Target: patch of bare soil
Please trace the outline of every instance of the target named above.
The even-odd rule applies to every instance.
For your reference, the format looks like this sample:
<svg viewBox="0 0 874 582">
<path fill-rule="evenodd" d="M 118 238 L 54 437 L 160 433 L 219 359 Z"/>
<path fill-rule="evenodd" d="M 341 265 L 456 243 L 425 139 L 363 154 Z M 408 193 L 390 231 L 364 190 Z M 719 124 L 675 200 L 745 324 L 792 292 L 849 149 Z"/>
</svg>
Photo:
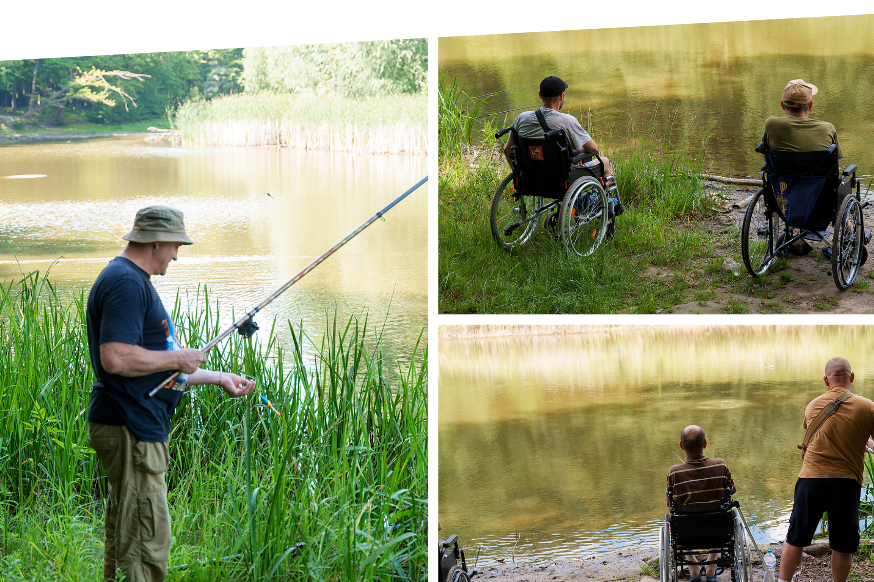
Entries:
<svg viewBox="0 0 874 582">
<path fill-rule="evenodd" d="M 659 578 L 657 549 L 642 549 L 630 551 L 625 550 L 583 560 L 562 560 L 528 563 L 507 564 L 480 570 L 474 581 L 505 582 L 571 582 L 587 581 L 610 582 L 615 581 L 658 582 Z M 807 553 L 803 555 L 801 567 L 793 578 L 794 582 L 826 582 L 831 580 L 830 557 L 826 547 L 825 555 L 815 556 Z M 849 579 L 853 582 L 874 582 L 874 563 L 855 558 Z M 764 571 L 761 558 L 753 548 L 751 581 L 763 581 Z M 783 543 L 759 546 L 764 553 L 770 548 L 779 557 Z M 725 571 L 717 577 L 719 582 L 731 581 L 731 572 Z M 688 575 L 680 578 L 688 581 Z"/>
<path fill-rule="evenodd" d="M 829 229 L 830 236 L 824 241 L 807 241 L 813 249 L 805 256 L 789 255 L 783 268 L 777 265 L 762 278 L 756 279 L 750 276 L 742 262 L 740 234 L 744 216 L 749 199 L 758 189 L 729 189 L 708 182 L 708 189 L 714 191 L 723 201 L 721 210 L 713 220 L 715 242 L 713 256 L 704 260 L 711 265 L 709 274 L 702 271 L 707 265 L 700 265 L 696 274 L 694 265 L 687 279 L 692 287 L 693 301 L 674 306 L 673 313 L 871 313 L 874 309 L 874 258 L 868 260 L 860 269 L 854 285 L 845 291 L 839 291 L 830 273 L 831 263 L 823 254 L 821 249 L 830 245 L 833 229 Z M 863 210 L 865 229 L 874 225 L 874 202 Z M 733 262 L 739 264 L 739 272 L 732 275 L 730 266 Z M 673 276 L 673 273 L 650 273 L 650 277 Z M 874 241 L 867 245 L 869 255 L 874 257 Z M 713 264 L 718 264 L 720 273 L 714 274 Z"/>
</svg>

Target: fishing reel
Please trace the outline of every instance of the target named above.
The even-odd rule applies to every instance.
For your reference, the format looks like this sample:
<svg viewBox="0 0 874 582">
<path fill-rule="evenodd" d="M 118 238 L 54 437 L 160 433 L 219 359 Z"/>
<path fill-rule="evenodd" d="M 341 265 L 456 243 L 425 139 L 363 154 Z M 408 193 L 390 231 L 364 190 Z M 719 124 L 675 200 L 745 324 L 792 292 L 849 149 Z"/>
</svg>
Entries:
<svg viewBox="0 0 874 582">
<path fill-rule="evenodd" d="M 245 339 L 250 339 L 259 328 L 258 324 L 250 317 L 242 324 L 237 327 L 237 332 Z"/>
</svg>

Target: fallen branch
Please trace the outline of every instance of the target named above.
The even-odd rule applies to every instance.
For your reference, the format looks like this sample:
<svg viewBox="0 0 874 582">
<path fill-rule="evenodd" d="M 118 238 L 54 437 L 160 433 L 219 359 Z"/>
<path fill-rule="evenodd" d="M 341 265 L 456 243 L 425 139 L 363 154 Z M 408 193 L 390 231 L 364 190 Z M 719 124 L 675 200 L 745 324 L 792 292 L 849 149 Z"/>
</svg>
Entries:
<svg viewBox="0 0 874 582">
<path fill-rule="evenodd" d="M 703 178 L 706 180 L 726 183 L 743 185 L 756 186 L 761 187 L 763 184 L 761 180 L 751 179 L 732 178 L 708 174 L 703 174 Z"/>
</svg>

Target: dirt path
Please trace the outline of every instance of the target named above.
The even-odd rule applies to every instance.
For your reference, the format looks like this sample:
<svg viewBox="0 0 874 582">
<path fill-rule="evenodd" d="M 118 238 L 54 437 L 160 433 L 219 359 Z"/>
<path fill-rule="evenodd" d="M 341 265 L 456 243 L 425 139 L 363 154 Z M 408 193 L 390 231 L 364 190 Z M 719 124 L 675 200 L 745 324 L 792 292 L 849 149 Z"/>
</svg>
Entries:
<svg viewBox="0 0 874 582">
<path fill-rule="evenodd" d="M 828 244 L 820 241 L 808 241 L 814 249 L 804 256 L 790 255 L 783 266 L 777 265 L 762 278 L 753 279 L 742 264 L 740 234 L 747 201 L 757 188 L 727 190 L 724 186 L 708 184 L 708 189 L 719 191 L 719 196 L 726 200 L 723 210 L 714 219 L 715 251 L 700 266 L 692 266 L 689 280 L 694 300 L 674 306 L 673 313 L 869 313 L 874 311 L 874 258 L 861 266 L 855 285 L 843 292 L 838 290 L 830 273 L 831 262 L 823 256 L 821 249 Z M 866 229 L 874 226 L 874 202 L 862 212 Z M 740 264 L 740 274 L 732 275 L 727 265 L 731 260 Z M 866 247 L 874 257 L 874 241 Z M 666 270 L 665 274 L 653 273 L 654 276 L 674 275 Z"/>
<path fill-rule="evenodd" d="M 562 582 L 599 581 L 659 582 L 657 550 L 653 549 L 630 551 L 626 550 L 582 560 L 554 561 L 508 564 L 480 570 L 474 581 L 504 582 Z M 816 556 L 804 553 L 801 567 L 794 578 L 794 582 L 824 582 L 830 580 L 830 557 L 826 548 L 826 553 Z M 857 557 L 849 579 L 858 582 L 874 582 L 874 564 L 863 561 Z M 752 581 L 757 582 L 765 578 L 761 559 L 752 549 Z M 761 544 L 760 549 L 764 552 L 770 549 L 779 557 L 782 547 L 781 543 L 769 545 Z M 718 578 L 718 582 L 727 582 L 731 580 L 730 572 L 725 571 Z"/>
</svg>

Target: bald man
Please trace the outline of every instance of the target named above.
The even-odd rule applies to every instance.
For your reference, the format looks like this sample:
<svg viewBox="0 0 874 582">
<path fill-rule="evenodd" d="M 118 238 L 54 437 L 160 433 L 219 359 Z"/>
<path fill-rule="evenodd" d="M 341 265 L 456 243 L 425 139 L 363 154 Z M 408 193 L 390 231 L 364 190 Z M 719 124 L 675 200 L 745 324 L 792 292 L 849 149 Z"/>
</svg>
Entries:
<svg viewBox="0 0 874 582">
<path fill-rule="evenodd" d="M 683 464 L 672 466 L 667 477 L 666 502 L 670 508 L 670 500 L 667 491 L 672 491 L 678 513 L 692 513 L 718 510 L 725 498 L 725 489 L 729 488 L 731 495 L 736 492 L 729 468 L 723 459 L 709 459 L 704 456 L 704 450 L 707 445 L 704 430 L 696 425 L 689 425 L 681 432 L 679 446 L 685 452 L 686 460 Z M 705 567 L 706 581 L 711 582 L 717 581 L 715 564 L 710 564 Z M 697 566 L 689 566 L 691 582 L 701 582 L 701 568 Z M 717 560 L 719 552 L 709 554 L 708 562 Z"/>
<path fill-rule="evenodd" d="M 849 362 L 843 358 L 836 357 L 827 362 L 823 379 L 827 391 L 809 403 L 805 411 L 803 427 L 807 428 L 828 403 L 846 393 L 850 394 L 821 426 L 809 442 L 795 489 L 794 504 L 781 557 L 779 580 L 785 582 L 791 581 L 801 561 L 803 548 L 811 543 L 813 535 L 824 511 L 828 513 L 832 578 L 834 582 L 846 582 L 852 563 L 852 555 L 859 547 L 858 517 L 865 446 L 874 447 L 874 402 L 851 392 L 854 377 Z"/>
</svg>

